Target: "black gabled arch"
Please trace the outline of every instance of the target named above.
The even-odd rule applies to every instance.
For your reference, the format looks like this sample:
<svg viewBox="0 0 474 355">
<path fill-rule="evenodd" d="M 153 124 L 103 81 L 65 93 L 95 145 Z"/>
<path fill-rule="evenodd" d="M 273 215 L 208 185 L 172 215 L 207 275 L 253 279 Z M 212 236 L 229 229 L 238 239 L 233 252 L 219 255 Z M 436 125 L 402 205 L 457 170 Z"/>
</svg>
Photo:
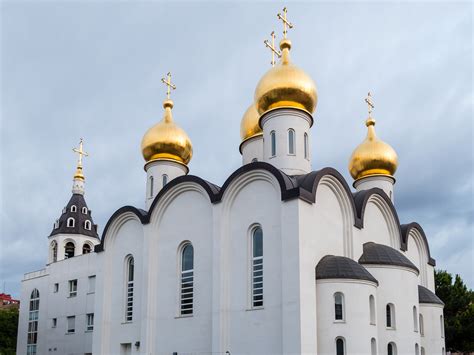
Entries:
<svg viewBox="0 0 474 355">
<path fill-rule="evenodd" d="M 395 218 L 399 231 L 400 238 L 402 236 L 398 214 L 391 200 L 385 192 L 385 191 L 379 188 L 371 188 L 371 189 L 359 191 L 353 194 L 354 204 L 355 202 L 356 212 L 357 218 L 356 227 L 360 229 L 363 228 L 365 209 L 367 204 L 369 200 L 372 195 L 378 195 L 386 202 Z M 403 240 L 401 239 L 401 245 L 403 244 Z"/>
<path fill-rule="evenodd" d="M 402 244 L 401 250 L 406 251 L 408 250 L 408 239 L 411 229 L 417 229 L 421 235 L 427 249 L 428 255 L 428 264 L 432 266 L 436 266 L 436 261 L 431 256 L 429 245 L 426 235 L 422 227 L 416 222 L 411 222 L 411 223 L 400 225 L 401 230 L 402 242 L 401 246 Z"/>
</svg>

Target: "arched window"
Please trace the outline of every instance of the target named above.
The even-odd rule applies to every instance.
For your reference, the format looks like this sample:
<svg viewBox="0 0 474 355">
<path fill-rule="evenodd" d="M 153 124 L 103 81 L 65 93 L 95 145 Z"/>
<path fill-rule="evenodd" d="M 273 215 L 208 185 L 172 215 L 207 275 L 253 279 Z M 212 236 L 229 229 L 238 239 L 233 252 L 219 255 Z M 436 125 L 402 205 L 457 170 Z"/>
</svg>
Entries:
<svg viewBox="0 0 474 355">
<path fill-rule="evenodd" d="M 344 297 L 343 293 L 339 292 L 338 292 L 334 294 L 334 298 L 335 316 L 335 320 L 344 320 L 344 312 L 345 314 L 344 305 Z"/>
<path fill-rule="evenodd" d="M 425 351 L 424 347 L 421 347 L 421 355 L 425 355 Z"/>
<path fill-rule="evenodd" d="M 277 156 L 276 155 L 276 135 L 275 131 L 271 131 L 270 133 L 271 145 L 271 157 Z"/>
<path fill-rule="evenodd" d="M 375 338 L 371 338 L 371 355 L 377 355 L 377 351 L 376 340 Z"/>
<path fill-rule="evenodd" d="M 91 252 L 91 248 L 90 244 L 86 243 L 84 243 L 82 251 L 83 254 L 87 254 Z"/>
<path fill-rule="evenodd" d="M 441 332 L 441 336 L 443 339 L 445 335 L 444 332 L 444 324 L 443 315 L 440 315 L 440 326 Z"/>
<path fill-rule="evenodd" d="M 254 158 L 250 161 L 253 163 L 258 162 L 258 159 L 256 158 Z"/>
<path fill-rule="evenodd" d="M 154 190 L 154 178 L 155 177 L 151 176 L 149 178 L 149 198 L 153 198 Z"/>
<path fill-rule="evenodd" d="M 339 337 L 337 338 L 336 339 L 336 355 L 344 355 L 345 353 L 345 342 L 343 338 Z"/>
<path fill-rule="evenodd" d="M 413 306 L 413 315 L 414 331 L 417 332 L 418 332 L 418 317 L 417 310 L 416 306 Z"/>
<path fill-rule="evenodd" d="M 168 175 L 164 174 L 162 176 L 162 186 L 164 187 L 168 182 Z"/>
<path fill-rule="evenodd" d="M 423 336 L 424 336 L 424 323 L 423 316 L 420 312 L 419 317 L 419 325 L 420 335 Z"/>
<path fill-rule="evenodd" d="M 77 208 L 76 205 L 72 205 L 70 209 L 71 212 L 77 212 Z"/>
<path fill-rule="evenodd" d="M 388 303 L 386 307 L 386 327 L 389 328 L 395 328 L 395 313 L 394 306 L 392 303 Z"/>
<path fill-rule="evenodd" d="M 39 295 L 39 291 L 36 289 L 34 289 L 31 294 L 30 298 L 29 309 L 28 327 L 27 340 L 27 355 L 36 355 L 37 353 L 38 327 L 39 309 L 39 301 L 40 303 Z"/>
<path fill-rule="evenodd" d="M 387 345 L 387 355 L 397 355 L 397 351 L 395 343 L 392 342 Z"/>
<path fill-rule="evenodd" d="M 375 299 L 373 295 L 370 295 L 369 298 L 369 307 L 370 319 L 370 323 L 371 325 L 375 325 L 376 323 L 375 306 Z"/>
<path fill-rule="evenodd" d="M 252 291 L 251 294 L 252 299 L 251 304 L 252 308 L 256 308 L 263 307 L 263 232 L 261 227 L 257 227 L 253 229 L 251 237 L 252 242 L 251 243 L 251 283 L 252 281 L 251 288 Z"/>
<path fill-rule="evenodd" d="M 88 212 L 87 207 L 82 207 L 82 213 L 84 214 L 88 214 Z"/>
<path fill-rule="evenodd" d="M 57 243 L 54 239 L 51 244 L 51 258 L 52 262 L 56 262 L 57 260 Z"/>
<path fill-rule="evenodd" d="M 75 219 L 71 217 L 70 216 L 67 220 L 67 227 L 72 228 L 75 226 Z"/>
<path fill-rule="evenodd" d="M 182 246 L 181 255 L 180 280 L 181 278 L 180 287 L 180 315 L 193 315 L 194 285 L 194 252 L 193 247 L 191 243 L 187 243 Z"/>
<path fill-rule="evenodd" d="M 288 132 L 288 154 L 293 155 L 295 154 L 295 132 L 293 129 L 289 129 Z"/>
<path fill-rule="evenodd" d="M 419 355 L 419 346 L 416 342 L 415 347 L 415 355 Z"/>
<path fill-rule="evenodd" d="M 65 245 L 65 259 L 67 259 L 73 257 L 74 257 L 75 253 L 75 246 L 73 242 L 67 242 Z"/>
<path fill-rule="evenodd" d="M 306 133 L 304 133 L 304 157 L 305 159 L 309 159 L 309 147 L 308 134 Z"/>
<path fill-rule="evenodd" d="M 91 222 L 90 220 L 86 220 L 84 224 L 84 228 L 87 230 L 91 230 Z"/>
<path fill-rule="evenodd" d="M 134 287 L 134 257 L 130 255 L 125 258 L 125 287 L 126 291 L 125 314 L 125 321 L 130 323 L 133 319 L 133 309 Z"/>
<path fill-rule="evenodd" d="M 444 346 L 442 349 L 442 355 L 446 355 Z"/>
</svg>

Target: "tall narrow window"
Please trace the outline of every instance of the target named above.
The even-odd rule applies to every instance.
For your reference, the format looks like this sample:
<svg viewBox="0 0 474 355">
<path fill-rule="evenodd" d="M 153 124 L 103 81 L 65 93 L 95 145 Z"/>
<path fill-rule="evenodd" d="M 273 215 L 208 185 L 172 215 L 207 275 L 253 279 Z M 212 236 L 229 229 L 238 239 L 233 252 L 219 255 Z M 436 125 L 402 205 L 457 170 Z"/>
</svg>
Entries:
<svg viewBox="0 0 474 355">
<path fill-rule="evenodd" d="M 272 157 L 276 156 L 276 136 L 275 131 L 271 131 L 270 133 L 271 143 L 271 155 Z"/>
<path fill-rule="evenodd" d="M 88 293 L 94 293 L 95 291 L 96 280 L 96 276 L 94 275 L 88 277 Z"/>
<path fill-rule="evenodd" d="M 377 351 L 376 340 L 375 338 L 371 338 L 371 355 L 377 355 Z"/>
<path fill-rule="evenodd" d="M 126 260 L 126 292 L 125 315 L 125 321 L 130 323 L 133 319 L 133 308 L 134 286 L 134 258 L 130 255 Z"/>
<path fill-rule="evenodd" d="M 444 324 L 443 315 L 440 315 L 440 326 L 441 332 L 441 336 L 443 339 L 445 335 L 444 332 Z"/>
<path fill-rule="evenodd" d="M 306 133 L 304 133 L 304 157 L 305 159 L 309 159 L 309 147 L 308 134 Z"/>
<path fill-rule="evenodd" d="M 68 316 L 67 319 L 67 333 L 75 333 L 75 316 Z"/>
<path fill-rule="evenodd" d="M 27 355 L 36 355 L 37 353 L 38 327 L 39 309 L 39 301 L 40 303 L 39 295 L 39 291 L 36 289 L 34 289 L 31 294 L 30 298 L 29 311 L 28 327 L 27 342 Z"/>
<path fill-rule="evenodd" d="M 164 174 L 162 176 L 162 186 L 164 187 L 168 182 L 168 175 Z"/>
<path fill-rule="evenodd" d="M 82 213 L 87 215 L 88 213 L 87 207 L 82 207 Z"/>
<path fill-rule="evenodd" d="M 69 297 L 73 297 L 77 296 L 77 279 L 73 279 L 75 280 L 69 280 Z"/>
<path fill-rule="evenodd" d="M 75 226 L 75 222 L 74 218 L 70 217 L 67 220 L 67 227 L 72 228 Z"/>
<path fill-rule="evenodd" d="M 415 355 L 419 355 L 419 346 L 416 342 L 415 347 Z"/>
<path fill-rule="evenodd" d="M 446 355 L 444 346 L 442 349 L 442 355 Z"/>
<path fill-rule="evenodd" d="M 149 178 L 149 198 L 153 198 L 154 190 L 154 178 L 155 177 L 151 176 Z"/>
<path fill-rule="evenodd" d="M 421 347 L 421 355 L 425 355 L 425 351 L 424 347 Z"/>
<path fill-rule="evenodd" d="M 180 301 L 180 315 L 193 315 L 194 277 L 194 252 L 192 244 L 189 243 L 184 245 L 182 249 L 181 256 L 181 279 L 180 286 L 181 284 Z"/>
<path fill-rule="evenodd" d="M 419 323 L 420 335 L 423 336 L 424 336 L 424 323 L 423 316 L 420 312 L 419 317 Z"/>
<path fill-rule="evenodd" d="M 87 230 L 91 230 L 92 225 L 90 220 L 86 220 L 84 223 L 84 228 Z"/>
<path fill-rule="evenodd" d="M 94 313 L 90 313 L 86 315 L 86 331 L 93 331 L 94 327 Z"/>
<path fill-rule="evenodd" d="M 340 292 L 338 292 L 334 294 L 334 298 L 335 316 L 335 320 L 344 320 L 344 295 Z"/>
<path fill-rule="evenodd" d="M 87 254 L 91 252 L 91 247 L 88 243 L 84 243 L 82 252 L 83 254 Z"/>
<path fill-rule="evenodd" d="M 67 259 L 73 257 L 74 257 L 75 253 L 75 246 L 73 242 L 67 242 L 65 246 L 65 259 Z"/>
<path fill-rule="evenodd" d="M 263 233 L 262 228 L 258 227 L 253 230 L 252 235 L 252 273 L 251 278 L 252 282 L 251 286 L 252 292 L 252 307 L 254 308 L 263 307 Z"/>
<path fill-rule="evenodd" d="M 418 332 L 418 317 L 417 310 L 416 306 L 413 306 L 413 315 L 414 331 L 417 332 Z"/>
<path fill-rule="evenodd" d="M 77 208 L 76 205 L 72 205 L 70 209 L 71 212 L 77 212 Z"/>
<path fill-rule="evenodd" d="M 389 343 L 387 346 L 387 355 L 397 355 L 396 350 L 396 345 L 393 343 Z"/>
<path fill-rule="evenodd" d="M 389 328 L 395 328 L 395 318 L 394 305 L 391 303 L 386 305 L 386 327 Z"/>
<path fill-rule="evenodd" d="M 342 338 L 337 338 L 336 341 L 336 355 L 344 355 L 345 353 L 345 348 L 344 339 Z"/>
<path fill-rule="evenodd" d="M 375 300 L 373 295 L 370 295 L 369 298 L 369 305 L 370 319 L 370 323 L 371 325 L 375 325 L 376 324 L 375 307 Z"/>
<path fill-rule="evenodd" d="M 56 241 L 52 241 L 51 246 L 51 258 L 52 262 L 56 262 L 57 260 L 57 243 Z"/>
<path fill-rule="evenodd" d="M 293 129 L 289 129 L 288 132 L 288 154 L 293 155 L 295 154 L 295 132 Z"/>
</svg>

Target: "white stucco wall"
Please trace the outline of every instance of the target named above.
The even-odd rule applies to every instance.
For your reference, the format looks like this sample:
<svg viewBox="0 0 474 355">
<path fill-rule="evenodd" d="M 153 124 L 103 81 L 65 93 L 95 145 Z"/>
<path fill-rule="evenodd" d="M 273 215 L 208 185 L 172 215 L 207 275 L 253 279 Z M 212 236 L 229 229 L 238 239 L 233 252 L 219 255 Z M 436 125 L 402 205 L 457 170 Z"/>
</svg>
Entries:
<svg viewBox="0 0 474 355">
<path fill-rule="evenodd" d="M 247 140 L 241 144 L 242 164 L 243 165 L 250 163 L 255 159 L 258 161 L 263 161 L 263 135 L 258 135 Z"/>
<path fill-rule="evenodd" d="M 420 304 L 420 311 L 423 317 L 424 329 L 424 336 L 421 337 L 421 344 L 425 349 L 425 354 L 442 354 L 442 349 L 445 348 L 445 339 L 442 333 L 442 328 L 440 318 L 443 314 L 443 307 L 439 305 L 435 304 Z"/>
</svg>

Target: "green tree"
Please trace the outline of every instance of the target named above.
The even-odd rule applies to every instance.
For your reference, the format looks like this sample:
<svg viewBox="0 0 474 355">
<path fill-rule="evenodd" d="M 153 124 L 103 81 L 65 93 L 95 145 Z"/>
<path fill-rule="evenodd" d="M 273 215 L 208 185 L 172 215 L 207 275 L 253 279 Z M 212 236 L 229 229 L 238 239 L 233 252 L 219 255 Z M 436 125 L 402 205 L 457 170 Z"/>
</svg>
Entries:
<svg viewBox="0 0 474 355">
<path fill-rule="evenodd" d="M 454 282 L 452 276 L 447 271 L 439 270 L 435 270 L 435 290 L 437 295 L 445 304 L 444 313 L 446 350 L 467 353 L 474 352 L 474 292 L 466 286 L 460 276 L 456 274 Z"/>
<path fill-rule="evenodd" d="M 14 355 L 16 352 L 17 332 L 18 324 L 18 315 L 19 313 L 17 308 L 11 307 L 13 308 L 0 309 L 0 355 Z"/>
</svg>

